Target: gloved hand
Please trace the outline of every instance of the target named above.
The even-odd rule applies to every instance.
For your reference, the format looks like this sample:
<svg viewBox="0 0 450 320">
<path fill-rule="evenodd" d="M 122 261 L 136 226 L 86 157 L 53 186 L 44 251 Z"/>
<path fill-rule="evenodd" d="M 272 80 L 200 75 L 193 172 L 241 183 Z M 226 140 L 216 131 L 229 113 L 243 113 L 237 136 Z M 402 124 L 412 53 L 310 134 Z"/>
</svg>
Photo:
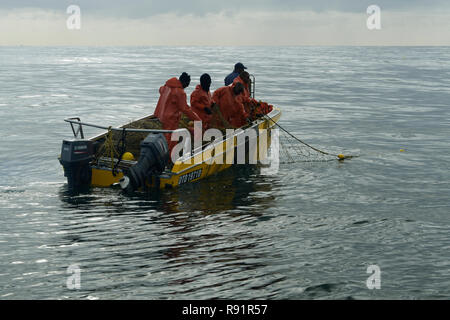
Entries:
<svg viewBox="0 0 450 320">
<path fill-rule="evenodd" d="M 204 111 L 209 115 L 211 115 L 212 114 L 212 110 L 210 108 L 206 107 L 205 106 Z"/>
</svg>

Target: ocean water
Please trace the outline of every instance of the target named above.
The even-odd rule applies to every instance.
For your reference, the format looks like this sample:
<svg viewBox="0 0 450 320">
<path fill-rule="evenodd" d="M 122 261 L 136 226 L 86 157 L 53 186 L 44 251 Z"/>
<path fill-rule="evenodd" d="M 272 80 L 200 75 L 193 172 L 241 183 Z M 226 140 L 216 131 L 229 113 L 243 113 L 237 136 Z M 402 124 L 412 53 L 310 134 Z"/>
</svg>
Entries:
<svg viewBox="0 0 450 320">
<path fill-rule="evenodd" d="M 0 299 L 426 299 L 450 299 L 450 47 L 230 47 L 0 47 Z M 323 149 L 360 154 L 359 158 L 342 162 L 282 164 L 277 175 L 261 175 L 259 168 L 239 166 L 199 182 L 173 189 L 128 197 L 118 190 L 97 188 L 76 196 L 70 196 L 58 159 L 62 139 L 71 138 L 71 130 L 64 118 L 77 115 L 86 122 L 117 126 L 153 112 L 158 98 L 158 89 L 168 79 L 186 70 L 193 78 L 187 93 L 192 91 L 202 73 L 207 72 L 213 77 L 212 89 L 219 88 L 237 60 L 243 62 L 256 78 L 256 97 L 283 109 L 281 125 L 312 145 Z M 370 265 L 377 265 L 380 272 L 380 289 L 369 289 L 367 285 Z M 79 288 L 70 289 L 68 267 L 80 267 Z M 91 128 L 89 136 L 102 132 Z"/>
</svg>

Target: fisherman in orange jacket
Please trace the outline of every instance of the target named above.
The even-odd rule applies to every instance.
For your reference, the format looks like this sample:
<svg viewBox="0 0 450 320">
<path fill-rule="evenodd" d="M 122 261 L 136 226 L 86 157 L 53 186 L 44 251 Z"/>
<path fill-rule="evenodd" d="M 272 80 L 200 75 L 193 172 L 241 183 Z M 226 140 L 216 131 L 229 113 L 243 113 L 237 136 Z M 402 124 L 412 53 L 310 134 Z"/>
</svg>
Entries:
<svg viewBox="0 0 450 320">
<path fill-rule="evenodd" d="M 233 86 L 237 83 L 241 83 L 243 85 L 244 89 L 243 93 L 240 96 L 241 101 L 244 106 L 245 111 L 249 114 L 253 113 L 250 106 L 253 104 L 256 104 L 256 100 L 252 99 L 250 96 L 250 88 L 251 82 L 249 73 L 245 71 L 242 71 L 239 76 L 234 79 L 232 86 Z"/>
<path fill-rule="evenodd" d="M 237 83 L 242 83 L 244 87 L 244 91 L 241 96 L 242 102 L 247 113 L 251 114 L 252 117 L 259 117 L 264 114 L 267 114 L 271 112 L 274 107 L 265 102 L 255 100 L 255 99 L 250 97 L 250 90 L 251 82 L 249 72 L 243 71 L 233 82 L 233 86 Z"/>
<path fill-rule="evenodd" d="M 164 130 L 175 130 L 179 128 L 179 124 L 182 112 L 193 121 L 201 121 L 201 118 L 187 105 L 187 97 L 184 89 L 190 85 L 190 77 L 187 73 L 183 72 L 179 79 L 175 78 L 176 77 L 170 79 L 159 89 L 160 95 L 154 114 L 161 121 Z M 167 140 L 170 153 L 173 147 L 179 142 L 175 141 L 171 141 L 171 134 L 166 132 L 165 136 Z"/>
<path fill-rule="evenodd" d="M 195 90 L 192 93 L 190 98 L 191 106 L 194 112 L 202 119 L 203 123 L 203 129 L 208 129 L 212 116 L 212 111 L 210 108 L 212 103 L 212 99 L 210 91 L 211 79 L 210 75 L 206 73 L 200 77 L 200 84 L 196 86 Z"/>
<path fill-rule="evenodd" d="M 233 86 L 228 86 L 222 87 L 216 90 L 213 95 L 213 99 L 214 103 L 218 104 L 224 119 L 230 123 L 235 129 L 244 125 L 249 116 L 245 110 L 240 97 L 244 90 L 242 83 L 237 83 Z"/>
<path fill-rule="evenodd" d="M 233 85 L 239 82 L 243 84 L 244 88 L 243 94 L 242 95 L 246 101 L 247 100 L 250 99 L 250 83 L 251 85 L 250 77 L 249 73 L 245 71 L 242 71 L 239 76 L 234 79 L 233 84 Z"/>
</svg>

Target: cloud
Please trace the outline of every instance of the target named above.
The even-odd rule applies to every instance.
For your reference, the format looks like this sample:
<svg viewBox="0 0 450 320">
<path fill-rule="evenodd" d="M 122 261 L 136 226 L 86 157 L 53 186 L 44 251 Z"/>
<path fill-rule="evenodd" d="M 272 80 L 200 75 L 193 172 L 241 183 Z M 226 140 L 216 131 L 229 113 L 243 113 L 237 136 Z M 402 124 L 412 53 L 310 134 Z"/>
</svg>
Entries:
<svg viewBox="0 0 450 320">
<path fill-rule="evenodd" d="M 0 9 L 13 9 L 34 8 L 46 10 L 64 11 L 69 5 L 74 4 L 80 6 L 85 13 L 94 14 L 98 16 L 110 17 L 143 18 L 167 13 L 184 14 L 189 14 L 200 16 L 210 13 L 229 12 L 233 14 L 242 11 L 250 12 L 265 11 L 304 11 L 323 12 L 330 11 L 358 13 L 364 11 L 369 5 L 376 4 L 385 10 L 392 11 L 400 11 L 406 13 L 413 11 L 429 12 L 434 11 L 450 10 L 449 0 L 334 0 L 244 0 L 213 1 L 209 0 L 174 0 L 168 1 L 162 0 L 65 0 L 1 0 Z"/>
<path fill-rule="evenodd" d="M 367 30 L 366 23 L 367 15 L 364 11 L 359 13 L 335 11 L 310 11 L 298 10 L 270 11 L 266 10 L 250 11 L 245 10 L 232 13 L 228 11 L 212 12 L 200 16 L 192 14 L 163 13 L 144 18 L 115 17 L 84 13 L 82 8 L 82 30 L 68 30 L 66 26 L 67 14 L 63 11 L 36 9 L 17 9 L 0 12 L 0 45 L 179 45 L 183 46 L 188 45 L 313 45 L 450 45 L 450 33 L 442 30 L 450 30 L 450 15 L 445 13 L 435 13 L 382 11 L 382 30 L 374 31 Z"/>
</svg>

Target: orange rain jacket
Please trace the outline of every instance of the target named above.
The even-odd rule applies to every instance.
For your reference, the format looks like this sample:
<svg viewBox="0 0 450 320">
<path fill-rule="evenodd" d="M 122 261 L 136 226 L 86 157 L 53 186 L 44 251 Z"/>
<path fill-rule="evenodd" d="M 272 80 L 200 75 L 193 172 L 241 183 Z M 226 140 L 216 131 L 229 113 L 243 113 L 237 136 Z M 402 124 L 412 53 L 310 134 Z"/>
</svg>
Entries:
<svg viewBox="0 0 450 320">
<path fill-rule="evenodd" d="M 192 109 L 203 121 L 203 129 L 207 129 L 211 120 L 212 115 L 207 114 L 204 110 L 205 107 L 211 108 L 212 100 L 211 94 L 208 90 L 208 92 L 204 91 L 201 85 L 197 85 L 195 89 L 192 93 L 190 97 L 190 101 Z"/>
<path fill-rule="evenodd" d="M 256 104 L 257 102 L 256 100 L 250 97 L 249 87 L 248 86 L 240 76 L 238 76 L 233 82 L 232 87 L 234 87 L 239 82 L 243 85 L 244 89 L 243 93 L 239 96 L 239 97 L 241 101 L 244 106 L 245 111 L 249 114 L 252 114 L 251 110 L 249 106 L 252 104 Z"/>
<path fill-rule="evenodd" d="M 154 114 L 161 121 L 164 130 L 174 130 L 179 128 L 179 124 L 182 113 L 186 114 L 192 121 L 201 121 L 201 118 L 193 111 L 189 107 L 186 101 L 187 97 L 182 85 L 178 79 L 174 77 L 168 80 L 164 86 L 160 87 L 159 91 L 160 93 L 160 97 L 155 110 Z M 171 134 L 167 133 L 165 135 L 167 140 L 170 152 L 177 143 L 176 141 L 171 141 Z"/>
<path fill-rule="evenodd" d="M 238 77 L 234 79 L 232 86 L 239 82 L 244 86 L 244 91 L 242 95 L 242 97 L 244 101 L 248 101 L 250 98 L 250 94 L 248 86 L 239 75 Z"/>
<path fill-rule="evenodd" d="M 242 83 L 244 87 L 244 91 L 242 95 L 239 96 L 241 96 L 241 100 L 244 106 L 246 112 L 250 114 L 253 118 L 257 116 L 259 114 L 266 114 L 270 113 L 273 109 L 273 106 L 268 104 L 268 103 L 260 101 L 259 102 L 256 100 L 250 97 L 250 93 L 247 85 L 239 75 L 233 82 L 232 86 L 235 86 L 238 82 Z"/>
<path fill-rule="evenodd" d="M 213 95 L 213 101 L 219 105 L 222 114 L 225 120 L 227 120 L 233 127 L 237 128 L 243 126 L 246 122 L 246 118 L 248 118 L 248 115 L 245 110 L 240 97 L 238 97 L 242 95 L 235 96 L 233 92 L 233 86 L 225 86 L 227 87 L 222 87 L 216 90 Z"/>
</svg>

